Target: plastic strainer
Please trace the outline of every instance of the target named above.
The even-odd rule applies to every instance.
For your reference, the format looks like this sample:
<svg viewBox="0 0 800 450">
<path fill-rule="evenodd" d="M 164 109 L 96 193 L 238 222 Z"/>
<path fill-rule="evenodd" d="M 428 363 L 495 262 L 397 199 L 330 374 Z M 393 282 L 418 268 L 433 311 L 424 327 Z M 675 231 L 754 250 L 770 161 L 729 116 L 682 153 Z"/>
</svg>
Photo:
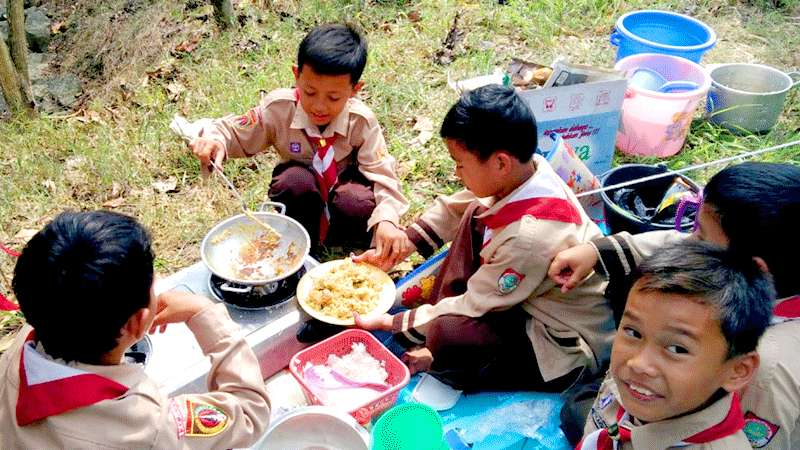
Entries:
<svg viewBox="0 0 800 450">
<path fill-rule="evenodd" d="M 373 445 L 371 450 L 450 450 L 443 436 L 443 426 L 441 417 L 432 407 L 419 403 L 407 403 L 394 407 L 383 414 L 376 423 L 372 430 Z"/>
</svg>

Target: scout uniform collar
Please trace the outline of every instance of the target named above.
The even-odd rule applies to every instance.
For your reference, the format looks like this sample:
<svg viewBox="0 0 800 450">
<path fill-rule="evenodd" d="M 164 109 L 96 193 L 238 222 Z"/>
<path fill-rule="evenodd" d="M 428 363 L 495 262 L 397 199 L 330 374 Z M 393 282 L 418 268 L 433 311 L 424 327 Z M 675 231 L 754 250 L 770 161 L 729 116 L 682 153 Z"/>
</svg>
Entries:
<svg viewBox="0 0 800 450">
<path fill-rule="evenodd" d="M 20 352 L 19 373 L 19 389 L 16 407 L 16 418 L 18 426 L 24 426 L 45 418 L 94 404 L 104 400 L 113 399 L 124 395 L 130 388 L 114 380 L 92 372 L 84 370 L 77 365 L 67 365 L 53 360 L 38 350 L 33 330 L 26 339 Z M 110 366 L 109 371 L 123 375 L 130 375 L 130 366 Z M 138 376 L 122 376 L 134 381 Z M 137 374 L 141 376 L 141 371 L 136 369 Z"/>
<path fill-rule="evenodd" d="M 563 182 L 541 156 L 534 154 L 534 161 L 536 165 L 536 172 L 524 183 L 507 196 L 497 201 L 486 211 L 475 217 L 480 220 L 486 225 L 483 243 L 484 248 L 490 242 L 495 230 L 517 221 L 527 215 L 544 220 L 551 220 L 579 225 L 583 222 L 579 211 L 563 188 Z"/>
<path fill-rule="evenodd" d="M 616 422 L 593 432 L 584 437 L 575 450 L 617 450 L 621 443 L 632 441 L 632 430 L 635 419 L 626 412 L 620 403 L 616 416 Z M 717 402 L 724 401 L 730 396 L 731 400 L 727 412 L 721 421 L 703 430 L 670 445 L 670 447 L 681 447 L 712 442 L 734 434 L 743 429 L 745 423 L 740 404 L 738 394 L 732 393 Z"/>
<path fill-rule="evenodd" d="M 800 319 L 800 295 L 797 295 L 776 300 L 773 310 L 773 317 L 771 323 L 776 324 Z"/>
<path fill-rule="evenodd" d="M 350 100 L 347 101 L 344 108 L 330 123 L 320 135 L 318 127 L 312 123 L 308 115 L 299 103 L 299 91 L 295 87 L 295 100 L 296 106 L 290 128 L 303 130 L 308 137 L 317 137 L 330 138 L 336 134 L 343 136 L 348 136 L 349 132 L 349 122 Z"/>
</svg>

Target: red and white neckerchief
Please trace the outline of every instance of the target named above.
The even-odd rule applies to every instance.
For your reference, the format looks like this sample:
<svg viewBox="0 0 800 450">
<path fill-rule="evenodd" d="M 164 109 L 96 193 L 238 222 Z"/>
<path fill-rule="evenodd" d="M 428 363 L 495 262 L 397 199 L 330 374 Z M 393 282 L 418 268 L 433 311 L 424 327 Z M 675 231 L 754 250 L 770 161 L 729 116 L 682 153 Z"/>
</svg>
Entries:
<svg viewBox="0 0 800 450">
<path fill-rule="evenodd" d="M 775 324 L 782 323 L 800 319 L 800 295 L 790 297 L 777 301 L 773 309 L 773 317 L 770 323 Z"/>
<path fill-rule="evenodd" d="M 31 332 L 23 346 L 20 357 L 19 372 L 20 382 L 16 410 L 16 418 L 18 426 L 24 426 L 45 418 L 97 403 L 101 401 L 119 397 L 127 392 L 129 388 L 115 381 L 96 374 L 55 362 L 36 351 L 35 332 Z"/>
<path fill-rule="evenodd" d="M 338 176 L 333 147 L 337 137 L 335 134 L 328 138 L 314 137 L 310 136 L 306 133 L 307 138 L 315 150 L 312 160 L 312 166 L 314 174 L 319 186 L 323 203 L 323 212 L 320 219 L 319 236 L 320 241 L 324 242 L 329 227 L 330 215 L 328 204 L 330 193 L 338 181 Z M 295 88 L 295 94 L 296 102 L 299 106 L 299 91 Z"/>
<path fill-rule="evenodd" d="M 631 438 L 631 431 L 630 427 L 633 419 L 620 404 L 617 414 L 617 422 L 609 426 L 595 431 L 584 437 L 574 450 L 617 450 L 621 443 L 630 442 Z M 738 394 L 734 393 L 729 410 L 724 419 L 720 422 L 679 442 L 673 444 L 669 447 L 680 447 L 711 442 L 733 434 L 744 428 L 745 423 Z"/>
<path fill-rule="evenodd" d="M 548 167 L 546 162 L 539 161 L 537 173 L 527 181 L 524 185 L 511 195 L 507 203 L 496 212 L 481 219 L 486 226 L 483 238 L 483 247 L 487 246 L 491 240 L 495 230 L 517 221 L 527 215 L 546 220 L 551 220 L 580 225 L 582 222 L 579 210 L 570 200 L 562 188 L 563 181 Z"/>
</svg>

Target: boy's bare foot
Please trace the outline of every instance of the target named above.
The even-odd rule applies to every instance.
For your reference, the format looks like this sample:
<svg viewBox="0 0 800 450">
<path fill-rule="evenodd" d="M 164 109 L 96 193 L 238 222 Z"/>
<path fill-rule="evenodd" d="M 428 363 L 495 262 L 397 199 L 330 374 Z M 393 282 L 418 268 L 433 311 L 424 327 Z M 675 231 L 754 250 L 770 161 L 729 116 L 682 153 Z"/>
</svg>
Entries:
<svg viewBox="0 0 800 450">
<path fill-rule="evenodd" d="M 402 360 L 408 365 L 411 375 L 421 372 L 429 370 L 432 364 L 433 358 L 432 353 L 425 347 L 416 347 L 409 350 L 403 355 Z"/>
</svg>

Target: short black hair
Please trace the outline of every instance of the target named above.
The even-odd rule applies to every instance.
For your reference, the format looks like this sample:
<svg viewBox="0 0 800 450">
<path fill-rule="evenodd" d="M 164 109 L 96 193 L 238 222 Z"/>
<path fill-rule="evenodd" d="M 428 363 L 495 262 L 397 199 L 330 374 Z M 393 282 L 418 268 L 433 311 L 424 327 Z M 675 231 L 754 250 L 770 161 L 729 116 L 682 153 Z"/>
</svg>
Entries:
<svg viewBox="0 0 800 450">
<path fill-rule="evenodd" d="M 537 124 L 532 112 L 525 102 L 512 88 L 498 85 L 487 85 L 463 94 L 457 103 L 450 108 L 443 121 L 440 133 L 442 138 L 456 140 L 462 142 L 467 150 L 477 155 L 481 161 L 486 161 L 495 151 L 504 150 L 515 156 L 520 162 L 528 162 L 536 150 L 538 141 Z"/>
<path fill-rule="evenodd" d="M 774 279 L 778 296 L 785 297 L 800 293 L 800 278 L 796 274 L 796 256 L 800 248 L 800 235 L 796 232 L 800 219 L 800 167 L 787 164 L 756 162 L 745 162 L 722 170 L 712 177 L 704 189 L 704 199 L 719 217 L 721 227 L 728 239 L 732 250 L 762 258 L 766 263 Z"/>
<path fill-rule="evenodd" d="M 314 28 L 304 37 L 299 46 L 297 63 L 299 72 L 306 65 L 310 66 L 314 72 L 325 75 L 350 75 L 352 86 L 359 82 L 367 62 L 367 42 L 361 33 L 353 26 L 349 24 L 325 24 Z"/>
<path fill-rule="evenodd" d="M 755 350 L 761 336 L 770 322 L 775 292 L 771 279 L 750 256 L 738 254 L 708 242 L 691 239 L 686 239 L 664 247 L 641 263 L 634 273 L 635 284 L 632 291 L 659 292 L 686 296 L 716 309 L 722 333 L 728 343 L 728 359 Z"/>
<path fill-rule="evenodd" d="M 121 328 L 135 312 L 148 306 L 153 278 L 153 265 L 154 257 L 147 231 L 133 218 L 109 211 L 68 212 L 60 214 L 35 235 L 23 249 L 15 267 L 12 286 L 26 320 L 34 328 L 37 338 L 51 357 L 97 365 L 103 355 L 117 346 Z"/>
</svg>

